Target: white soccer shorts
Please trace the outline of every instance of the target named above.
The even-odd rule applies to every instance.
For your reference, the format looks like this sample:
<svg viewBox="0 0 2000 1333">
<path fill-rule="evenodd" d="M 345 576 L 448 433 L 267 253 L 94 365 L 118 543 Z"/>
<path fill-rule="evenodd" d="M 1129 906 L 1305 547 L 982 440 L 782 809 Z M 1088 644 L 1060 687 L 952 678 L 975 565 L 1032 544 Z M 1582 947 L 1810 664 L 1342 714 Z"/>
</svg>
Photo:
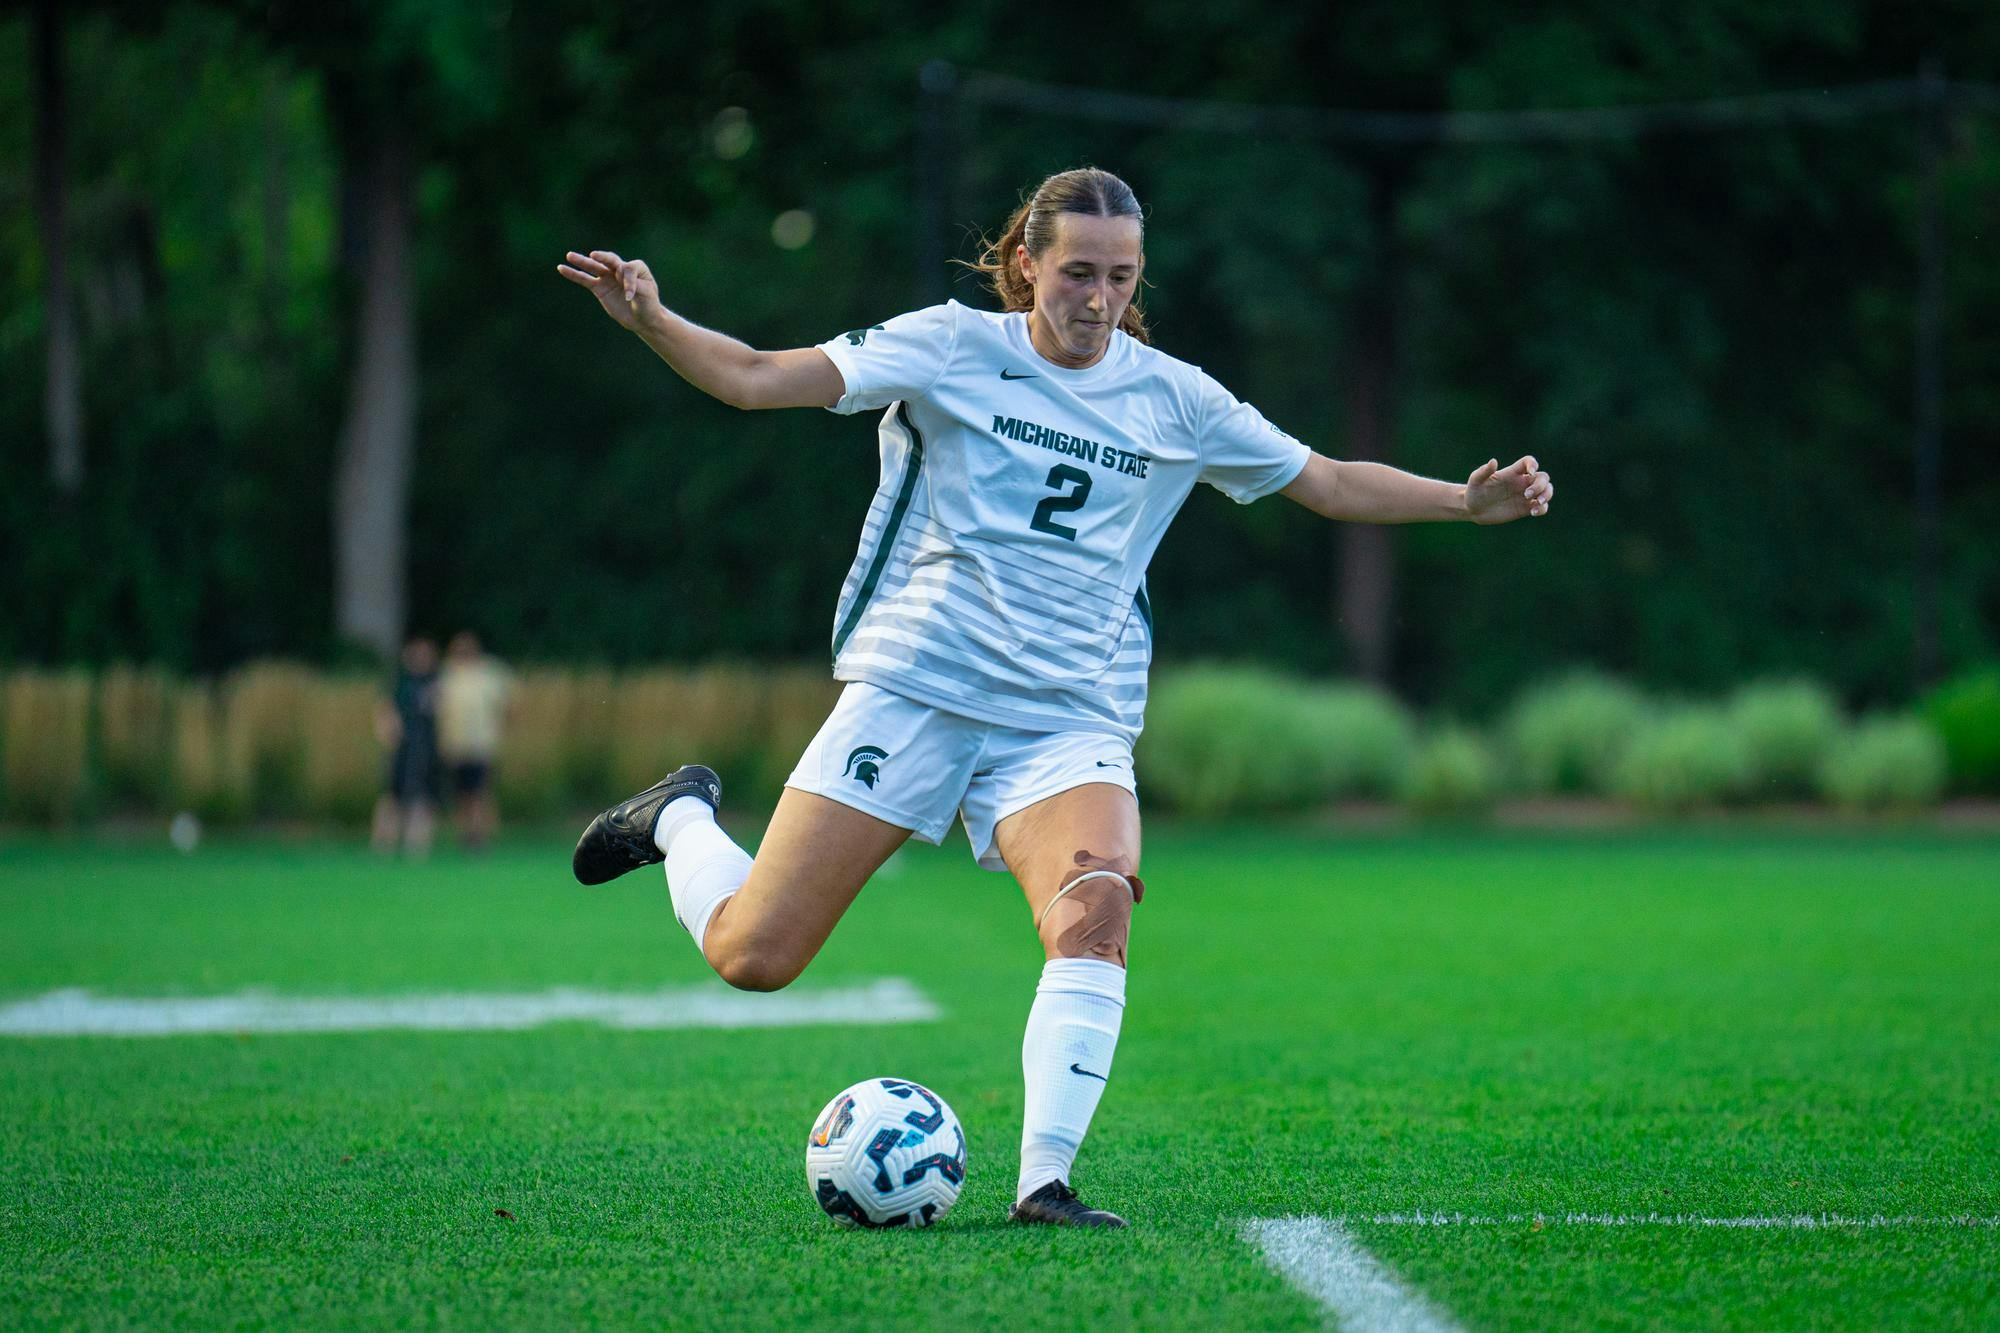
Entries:
<svg viewBox="0 0 2000 1333">
<path fill-rule="evenodd" d="M 992 870 L 1006 870 L 995 844 L 995 828 L 1005 818 L 1055 794 L 1089 783 L 1106 782 L 1136 793 L 1130 743 L 1118 736 L 1088 731 L 1034 731 L 971 719 L 923 704 L 867 682 L 847 683 L 832 713 L 801 757 L 786 785 L 831 799 L 912 831 L 915 837 L 937 845 L 949 830 L 955 812 L 961 816 L 979 865 Z"/>
</svg>

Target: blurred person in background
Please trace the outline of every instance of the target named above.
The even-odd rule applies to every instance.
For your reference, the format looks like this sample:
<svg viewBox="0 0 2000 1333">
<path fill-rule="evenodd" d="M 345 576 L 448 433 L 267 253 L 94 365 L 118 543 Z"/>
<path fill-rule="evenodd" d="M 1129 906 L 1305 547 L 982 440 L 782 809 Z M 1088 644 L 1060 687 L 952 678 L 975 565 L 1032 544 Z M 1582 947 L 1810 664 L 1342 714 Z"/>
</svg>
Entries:
<svg viewBox="0 0 2000 1333">
<path fill-rule="evenodd" d="M 438 748 L 448 769 L 454 823 L 462 843 L 475 851 L 487 845 L 497 828 L 497 809 L 492 793 L 493 767 L 504 725 L 510 686 L 509 674 L 501 663 L 485 653 L 476 634 L 464 629 L 452 638 L 438 680 Z"/>
<path fill-rule="evenodd" d="M 418 635 L 405 644 L 389 696 L 377 713 L 377 737 L 390 755 L 385 791 L 374 811 L 372 842 L 378 853 L 394 852 L 399 842 L 407 853 L 420 858 L 428 854 L 434 834 L 442 779 L 438 747 L 437 707 L 439 656 L 435 641 Z"/>
</svg>

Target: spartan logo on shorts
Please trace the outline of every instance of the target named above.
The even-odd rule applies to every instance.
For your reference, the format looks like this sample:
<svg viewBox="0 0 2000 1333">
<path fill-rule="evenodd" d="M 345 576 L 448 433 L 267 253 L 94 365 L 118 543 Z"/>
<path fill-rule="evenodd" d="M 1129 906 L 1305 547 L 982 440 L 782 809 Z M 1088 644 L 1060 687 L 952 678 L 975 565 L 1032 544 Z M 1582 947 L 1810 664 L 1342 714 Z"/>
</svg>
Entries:
<svg viewBox="0 0 2000 1333">
<path fill-rule="evenodd" d="M 890 757 L 888 753 L 874 746 L 862 745 L 853 750 L 848 757 L 843 775 L 852 777 L 872 790 L 880 776 L 880 764 Z"/>
</svg>

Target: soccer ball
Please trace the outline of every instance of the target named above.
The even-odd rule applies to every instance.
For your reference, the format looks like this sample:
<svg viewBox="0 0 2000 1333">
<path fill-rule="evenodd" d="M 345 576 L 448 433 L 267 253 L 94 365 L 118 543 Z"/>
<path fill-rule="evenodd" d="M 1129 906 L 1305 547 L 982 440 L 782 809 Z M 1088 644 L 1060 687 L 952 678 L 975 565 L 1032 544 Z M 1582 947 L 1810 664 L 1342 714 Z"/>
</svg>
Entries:
<svg viewBox="0 0 2000 1333">
<path fill-rule="evenodd" d="M 967 1162 L 966 1138 L 956 1116 L 941 1098 L 919 1084 L 899 1078 L 872 1078 L 856 1084 L 837 1095 L 819 1115 L 809 1136 L 806 1155 L 807 1185 L 821 1208 L 839 1224 L 866 1227 L 924 1227 L 946 1215 L 961 1190 Z"/>
</svg>

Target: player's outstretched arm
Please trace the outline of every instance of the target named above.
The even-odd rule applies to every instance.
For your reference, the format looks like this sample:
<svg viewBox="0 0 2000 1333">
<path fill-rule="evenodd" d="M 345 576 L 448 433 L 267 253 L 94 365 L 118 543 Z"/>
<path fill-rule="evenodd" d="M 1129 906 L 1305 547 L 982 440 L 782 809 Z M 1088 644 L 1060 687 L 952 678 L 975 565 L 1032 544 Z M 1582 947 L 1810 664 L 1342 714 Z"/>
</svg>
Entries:
<svg viewBox="0 0 2000 1333">
<path fill-rule="evenodd" d="M 620 326 L 637 334 L 684 379 L 715 398 L 738 408 L 831 407 L 845 392 L 843 379 L 831 360 L 816 347 L 770 352 L 756 350 L 737 340 L 695 324 L 673 313 L 661 303 L 656 282 L 643 260 L 625 260 L 613 252 L 598 250 L 587 254 L 571 251 L 556 269 L 566 279 L 592 292 L 604 309 Z"/>
<path fill-rule="evenodd" d="M 1532 456 L 1525 456 L 1503 469 L 1495 460 L 1486 461 L 1462 485 L 1427 479 L 1378 463 L 1336 460 L 1314 453 L 1301 473 L 1280 493 L 1326 518 L 1369 523 L 1402 523 L 1432 521 L 1467 521 L 1493 525 L 1546 514 L 1552 502 L 1554 484 Z"/>
</svg>

